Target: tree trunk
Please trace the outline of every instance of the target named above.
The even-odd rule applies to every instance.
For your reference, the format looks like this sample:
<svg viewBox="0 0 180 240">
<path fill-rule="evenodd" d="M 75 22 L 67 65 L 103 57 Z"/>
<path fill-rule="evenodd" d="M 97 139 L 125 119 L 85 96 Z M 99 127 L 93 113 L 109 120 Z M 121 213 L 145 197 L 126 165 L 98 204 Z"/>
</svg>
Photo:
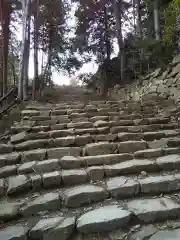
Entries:
<svg viewBox="0 0 180 240">
<path fill-rule="evenodd" d="M 158 0 L 154 0 L 153 4 L 154 2 L 154 28 L 155 34 L 155 38 L 158 42 L 160 39 L 160 30 L 159 15 L 159 2 Z"/>
<path fill-rule="evenodd" d="M 2 33 L 2 70 L 2 86 L 3 84 L 2 91 L 4 96 L 7 92 L 7 80 L 8 68 L 7 70 L 8 62 L 8 54 L 9 40 L 9 36 L 10 30 L 9 32 L 10 17 L 12 10 L 11 4 L 4 1 L 5 0 L 0 0 L 0 4 L 1 14 L 0 12 L 1 17 Z"/>
<path fill-rule="evenodd" d="M 39 32 L 38 19 L 38 0 L 36 3 L 36 11 L 34 17 L 34 77 L 33 86 L 32 99 L 35 100 L 37 96 L 36 97 L 37 93 L 37 86 L 39 86 L 39 81 L 38 76 L 39 78 L 38 69 L 38 36 L 39 38 L 38 34 Z"/>
<path fill-rule="evenodd" d="M 23 96 L 24 100 L 28 100 L 28 86 L 29 76 L 28 78 L 29 63 L 30 47 L 30 16 L 28 13 L 27 28 L 27 37 L 25 47 L 25 56 L 24 73 L 23 90 Z"/>
<path fill-rule="evenodd" d="M 142 33 L 141 24 L 141 20 L 140 5 L 140 0 L 136 0 L 136 12 L 137 18 L 136 29 L 137 35 L 139 38 L 140 40 L 142 37 Z"/>
<path fill-rule="evenodd" d="M 111 46 L 109 33 L 109 29 L 108 18 L 107 8 L 105 5 L 104 10 L 104 17 L 105 31 L 105 35 L 106 51 L 107 59 L 110 60 L 111 54 Z"/>
<path fill-rule="evenodd" d="M 123 81 L 124 73 L 124 44 L 122 34 L 122 4 L 121 0 L 115 1 L 117 0 L 113 0 L 113 4 L 114 14 L 116 21 L 117 37 L 119 49 L 120 63 L 121 79 L 121 81 Z"/>
<path fill-rule="evenodd" d="M 20 100 L 24 100 L 24 93 L 23 88 L 25 87 L 24 80 L 25 82 L 24 75 L 27 70 L 28 65 L 27 62 L 30 59 L 27 59 L 26 51 L 28 42 L 27 40 L 28 38 L 28 19 L 30 7 L 30 0 L 21 0 L 22 5 L 23 19 L 23 24 L 22 35 L 23 33 L 22 40 L 21 54 L 20 61 L 20 70 L 18 86 L 18 97 Z"/>
</svg>

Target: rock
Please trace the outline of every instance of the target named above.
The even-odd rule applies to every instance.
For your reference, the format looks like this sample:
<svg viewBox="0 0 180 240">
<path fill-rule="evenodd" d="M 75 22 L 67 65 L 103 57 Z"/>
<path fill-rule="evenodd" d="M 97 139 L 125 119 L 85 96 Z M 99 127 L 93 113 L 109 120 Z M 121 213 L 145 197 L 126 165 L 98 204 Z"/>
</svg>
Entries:
<svg viewBox="0 0 180 240">
<path fill-rule="evenodd" d="M 101 232 L 108 231 L 125 226 L 128 224 L 131 218 L 131 213 L 128 211 L 124 210 L 117 205 L 108 205 L 110 206 L 101 207 L 93 210 L 84 214 L 80 217 L 77 220 L 77 230 L 82 233 Z"/>
<path fill-rule="evenodd" d="M 180 185 L 179 182 L 174 176 L 170 175 L 165 175 L 167 176 L 153 176 L 138 180 L 141 186 L 141 191 L 142 193 L 151 194 L 155 194 L 166 193 L 178 190 L 180 189 Z"/>
<path fill-rule="evenodd" d="M 15 146 L 16 151 L 27 151 L 33 149 L 44 148 L 48 143 L 48 139 L 39 139 L 37 140 L 31 140 L 20 143 L 16 145 Z"/>
<path fill-rule="evenodd" d="M 19 133 L 15 135 L 12 135 L 10 139 L 10 140 L 12 144 L 16 144 L 22 142 L 26 140 L 26 137 L 27 135 L 25 131 L 20 133 Z"/>
<path fill-rule="evenodd" d="M 36 161 L 31 161 L 33 162 L 27 162 L 19 166 L 18 171 L 19 174 L 24 174 L 33 173 L 35 171 L 34 168 L 36 164 Z"/>
<path fill-rule="evenodd" d="M 162 156 L 163 154 L 164 153 L 162 148 L 158 148 L 156 149 L 147 149 L 138 151 L 134 153 L 134 156 L 137 158 L 153 158 Z"/>
<path fill-rule="evenodd" d="M 143 134 L 141 133 L 132 133 L 124 132 L 126 133 L 122 132 L 120 133 L 118 133 L 118 137 L 119 141 L 123 141 L 122 142 L 130 140 L 137 141 L 141 141 L 143 138 Z"/>
<path fill-rule="evenodd" d="M 11 153 L 13 150 L 13 146 L 9 144 L 0 144 L 0 154 Z"/>
<path fill-rule="evenodd" d="M 134 213 L 138 219 L 145 223 L 155 222 L 156 221 L 161 220 L 165 220 L 169 219 L 173 217 L 178 217 L 180 213 L 180 205 L 172 200 L 164 197 L 165 198 L 160 198 L 154 199 L 150 198 L 134 200 L 130 201 L 127 205 L 128 210 Z"/>
<path fill-rule="evenodd" d="M 157 158 L 156 160 L 156 164 L 163 170 L 175 170 L 180 168 L 180 155 L 174 154 L 170 155 L 169 155 Z"/>
<path fill-rule="evenodd" d="M 157 170 L 157 168 L 153 161 L 151 160 L 143 160 L 133 159 L 135 160 L 131 160 L 120 163 L 115 164 L 111 165 L 106 165 L 104 166 L 105 174 L 108 176 L 115 176 L 119 174 L 126 174 L 135 173 L 139 173 L 142 171 L 152 172 Z"/>
<path fill-rule="evenodd" d="M 54 171 L 60 169 L 59 160 L 57 159 L 49 159 L 51 160 L 46 160 L 38 162 L 37 163 L 34 167 L 35 172 L 37 172 L 41 173 Z"/>
<path fill-rule="evenodd" d="M 85 204 L 90 204 L 94 202 L 99 202 L 97 201 L 103 200 L 107 198 L 109 194 L 101 187 L 93 185 L 87 184 L 89 185 L 83 185 L 75 187 L 65 190 L 63 194 L 64 194 L 65 200 L 65 205 L 68 207 L 79 207 L 84 205 Z"/>
<path fill-rule="evenodd" d="M 72 129 L 65 129 L 61 130 L 55 130 L 50 132 L 50 138 L 57 138 L 64 137 L 73 136 L 74 134 L 74 130 Z"/>
<path fill-rule="evenodd" d="M 55 145 L 58 147 L 63 147 L 70 146 L 75 144 L 75 136 L 69 136 L 65 137 L 57 138 L 53 141 L 55 141 Z"/>
<path fill-rule="evenodd" d="M 108 116 L 93 116 L 95 117 L 91 117 L 90 119 L 92 122 L 103 121 L 108 121 Z"/>
<path fill-rule="evenodd" d="M 85 134 L 87 135 L 80 136 L 76 136 L 75 139 L 75 145 L 78 146 L 82 146 L 88 144 L 92 142 L 92 136 L 89 134 Z"/>
<path fill-rule="evenodd" d="M 71 123 L 67 124 L 68 129 L 69 128 L 73 128 L 78 129 L 81 128 L 79 129 L 85 128 L 89 128 L 93 127 L 93 126 L 92 122 L 80 122 L 76 123 Z"/>
<path fill-rule="evenodd" d="M 125 141 L 127 142 L 122 142 L 118 144 L 118 147 L 119 153 L 131 153 L 129 152 L 133 153 L 137 151 L 143 150 L 147 148 L 147 143 L 144 141 Z"/>
<path fill-rule="evenodd" d="M 60 148 L 55 148 L 47 149 L 47 152 L 48 158 L 52 159 L 59 158 L 63 158 L 61 157 L 66 156 L 70 155 L 73 156 L 77 157 L 75 156 L 80 156 L 81 152 L 81 148 L 79 147 L 64 147 Z"/>
<path fill-rule="evenodd" d="M 151 225 L 146 225 L 148 226 L 143 226 L 140 230 L 135 233 L 131 235 L 130 240 L 143 240 L 150 239 L 148 238 L 155 234 L 158 230 L 155 226 Z M 163 237 L 162 239 L 164 239 Z"/>
<path fill-rule="evenodd" d="M 103 166 L 91 166 L 93 167 L 88 167 L 86 170 L 86 171 L 88 175 L 89 180 L 92 181 L 97 181 L 97 180 L 101 181 L 104 177 L 104 170 Z"/>
<path fill-rule="evenodd" d="M 9 226 L 0 230 L 0 239 L 5 240 L 26 240 L 27 238 L 28 228 L 20 225 L 15 225 L 13 226 Z"/>
<path fill-rule="evenodd" d="M 31 183 L 30 179 L 26 178 L 28 177 L 24 175 L 17 175 L 19 176 L 9 177 L 8 182 L 8 186 L 7 193 L 8 195 L 19 194 L 21 192 L 25 192 L 30 190 L 31 188 Z"/>
<path fill-rule="evenodd" d="M 61 217 L 50 217 L 48 218 L 46 220 L 46 218 L 39 220 L 35 226 L 29 231 L 29 236 L 30 240 L 44 239 L 42 238 L 44 237 L 46 233 L 51 232 L 54 228 L 58 226 L 58 224 L 64 219 Z"/>
<path fill-rule="evenodd" d="M 21 110 L 21 115 L 24 116 L 36 116 L 40 115 L 40 112 L 36 110 L 23 110 L 22 112 Z"/>
<path fill-rule="evenodd" d="M 4 179 L 0 179 L 0 197 L 4 195 L 5 193 L 5 183 Z"/>
<path fill-rule="evenodd" d="M 8 203 L 8 202 L 6 203 L 1 203 L 0 206 L 0 221 L 3 221 L 4 222 L 13 220 L 19 217 L 19 211 L 21 204 L 16 202 L 12 203 Z"/>
<path fill-rule="evenodd" d="M 36 160 L 40 161 L 44 160 L 44 159 L 46 155 L 46 149 L 34 149 L 36 150 L 32 150 L 24 152 L 23 152 L 22 156 L 22 160 L 25 162 L 28 162 Z"/>
<path fill-rule="evenodd" d="M 43 180 L 43 188 L 48 188 L 58 186 L 60 186 L 61 182 L 61 176 L 59 172 L 58 171 L 54 171 L 52 172 L 43 174 L 42 178 Z"/>
<path fill-rule="evenodd" d="M 0 168 L 0 178 L 4 178 L 9 177 L 13 175 L 17 174 L 17 169 L 16 165 L 11 165 L 13 166 L 7 166 Z"/>
<path fill-rule="evenodd" d="M 126 160 L 130 160 L 133 159 L 133 155 L 131 154 L 125 153 L 123 154 L 109 154 L 101 155 L 91 156 L 87 156 L 81 157 L 83 164 L 83 165 L 88 166 L 96 165 L 113 164 L 126 161 Z"/>
<path fill-rule="evenodd" d="M 116 145 L 115 143 L 103 142 L 98 142 L 100 143 L 95 143 L 87 144 L 84 150 L 85 150 L 85 154 L 88 155 L 94 156 L 97 155 L 110 154 L 114 153 L 115 149 L 116 149 Z"/>
<path fill-rule="evenodd" d="M 39 191 L 42 187 L 42 176 L 39 174 L 34 174 L 32 175 L 31 173 L 30 178 L 32 183 L 32 187 L 34 191 Z"/>
<path fill-rule="evenodd" d="M 110 124 L 106 121 L 102 120 L 99 120 L 97 121 L 93 124 L 95 128 L 96 127 L 104 127 L 109 125 Z"/>
<path fill-rule="evenodd" d="M 69 217 L 67 218 L 63 218 L 58 225 L 49 232 L 45 233 L 43 240 L 59 240 L 59 237 L 62 240 L 68 240 L 71 235 L 74 231 L 75 227 L 75 222 L 76 218 L 74 217 Z"/>
<path fill-rule="evenodd" d="M 64 169 L 79 168 L 80 168 L 81 164 L 81 162 L 82 162 L 80 158 L 72 156 L 63 156 L 60 160 L 59 162 L 61 167 Z"/>
<path fill-rule="evenodd" d="M 111 195 L 117 199 L 128 197 L 133 197 L 140 193 L 140 186 L 138 182 L 132 179 L 124 177 L 117 177 L 112 179 L 111 179 L 107 181 L 107 189 L 111 194 Z"/>
<path fill-rule="evenodd" d="M 161 239 L 166 240 L 179 240 L 180 238 L 180 229 L 175 229 L 171 230 L 165 230 L 159 231 L 154 234 L 153 233 L 153 237 L 152 235 L 149 240 L 163 240 Z"/>
<path fill-rule="evenodd" d="M 63 170 L 61 174 L 62 174 L 62 180 L 65 185 L 71 185 L 83 183 L 87 182 L 88 178 L 87 179 L 87 174 L 85 170 L 73 169 L 75 170 Z"/>
<path fill-rule="evenodd" d="M 32 200 L 29 200 L 20 210 L 21 214 L 24 216 L 31 216 L 43 211 L 52 211 L 59 210 L 61 206 L 61 204 L 60 197 L 58 193 L 46 193 L 40 196 L 39 196 Z"/>
<path fill-rule="evenodd" d="M 165 137 L 165 135 L 166 137 L 165 132 L 161 131 L 157 132 L 144 132 L 143 134 L 143 138 L 142 139 L 146 140 L 144 141 L 149 141 L 158 140 Z"/>
</svg>

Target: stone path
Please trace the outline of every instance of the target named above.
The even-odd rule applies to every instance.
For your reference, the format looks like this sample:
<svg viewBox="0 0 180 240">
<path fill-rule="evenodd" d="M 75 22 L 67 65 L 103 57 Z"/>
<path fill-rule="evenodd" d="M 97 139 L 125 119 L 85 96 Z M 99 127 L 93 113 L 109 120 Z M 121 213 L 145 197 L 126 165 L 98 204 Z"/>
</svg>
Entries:
<svg viewBox="0 0 180 240">
<path fill-rule="evenodd" d="M 0 142 L 0 239 L 5 240 L 80 240 L 95 239 L 116 240 L 121 239 L 140 240 L 180 239 L 180 143 L 179 128 L 177 119 L 180 114 L 180 108 L 173 106 L 171 101 L 159 99 L 142 102 L 90 101 L 85 104 L 81 102 L 73 102 L 41 105 L 37 103 L 31 103 L 22 113 L 22 121 L 11 126 L 12 135 Z M 171 107 L 170 117 L 162 117 L 160 113 L 167 106 Z"/>
</svg>

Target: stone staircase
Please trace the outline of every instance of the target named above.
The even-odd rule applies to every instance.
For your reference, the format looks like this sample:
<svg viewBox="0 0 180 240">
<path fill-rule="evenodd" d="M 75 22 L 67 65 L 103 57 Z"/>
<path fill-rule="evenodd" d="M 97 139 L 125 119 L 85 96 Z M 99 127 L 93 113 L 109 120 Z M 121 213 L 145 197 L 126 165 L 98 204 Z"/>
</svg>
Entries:
<svg viewBox="0 0 180 240">
<path fill-rule="evenodd" d="M 96 240 L 118 240 L 122 239 L 135 240 L 145 240 L 180 239 L 180 142 L 178 120 L 180 113 L 180 108 L 171 101 L 159 98 L 142 102 L 123 101 L 94 101 L 92 97 L 90 102 L 62 102 L 55 104 L 30 103 L 22 113 L 22 120 L 11 127 L 12 134 L 1 139 L 0 150 L 0 240 Z"/>
</svg>

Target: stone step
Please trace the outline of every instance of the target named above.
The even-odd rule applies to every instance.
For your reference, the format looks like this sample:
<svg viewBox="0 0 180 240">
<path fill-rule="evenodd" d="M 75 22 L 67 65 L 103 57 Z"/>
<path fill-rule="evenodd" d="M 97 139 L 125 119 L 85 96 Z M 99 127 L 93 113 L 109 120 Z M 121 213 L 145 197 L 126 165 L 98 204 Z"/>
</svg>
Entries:
<svg viewBox="0 0 180 240">
<path fill-rule="evenodd" d="M 113 142 L 111 141 L 119 142 L 135 140 L 138 141 L 142 140 L 149 141 L 158 140 L 178 136 L 179 134 L 179 129 L 169 130 L 162 130 L 155 132 L 126 132 L 112 133 L 108 133 L 107 128 L 100 128 L 90 134 L 86 132 L 90 132 L 90 129 L 86 129 L 85 134 L 80 135 L 76 135 L 76 131 L 70 130 L 56 130 L 48 132 L 30 133 L 23 132 L 15 135 L 12 135 L 10 140 L 12 145 L 15 144 L 15 150 L 26 150 L 26 145 L 34 145 L 38 148 L 48 144 L 52 147 L 81 146 L 83 146 L 89 143 L 105 141 Z M 80 130 L 79 133 L 83 133 Z"/>
<path fill-rule="evenodd" d="M 146 176 L 150 173 L 157 174 L 145 179 L 140 180 L 141 188 L 142 193 L 154 193 L 152 189 L 157 188 L 155 185 L 165 181 L 165 190 L 162 189 L 162 185 L 157 191 L 165 192 L 174 190 L 170 187 L 168 191 L 167 183 L 169 180 L 169 186 L 172 182 L 175 190 L 179 190 L 180 184 L 179 185 L 180 174 L 177 174 L 169 178 L 166 176 L 158 176 L 157 173 L 161 171 L 166 171 L 164 174 L 167 174 L 167 171 L 176 171 L 173 174 L 180 170 L 180 155 L 175 155 L 175 154 L 158 158 L 155 160 L 150 160 L 144 159 L 140 160 L 136 159 L 128 160 L 124 162 L 109 165 L 99 166 L 93 166 L 84 168 L 68 169 L 59 170 L 60 168 L 58 160 L 49 160 L 37 163 L 34 167 L 31 166 L 26 173 L 21 172 L 16 176 L 12 176 L 22 169 L 22 165 L 19 169 L 15 169 L 8 167 L 1 168 L 0 181 L 0 196 L 17 197 L 24 193 L 40 191 L 42 189 L 48 189 L 76 185 L 91 182 L 107 181 L 107 185 L 110 184 L 110 187 L 118 188 L 125 185 L 127 179 L 130 179 L 130 184 L 136 179 Z M 109 177 L 117 177 L 117 180 L 113 178 L 110 182 L 106 180 Z M 124 177 L 124 175 L 131 175 L 136 174 L 133 178 L 129 177 Z M 119 189 L 121 195 L 123 195 L 123 188 Z M 136 188 L 137 183 L 135 185 Z"/>
<path fill-rule="evenodd" d="M 93 233 L 110 232 L 116 229 L 127 230 L 128 227 L 136 226 L 137 230 L 143 224 L 154 223 L 158 223 L 163 221 L 177 219 L 180 213 L 179 194 L 176 195 L 175 199 L 173 195 L 167 195 L 155 198 L 154 197 L 138 198 L 124 202 L 119 201 L 115 202 L 112 201 L 106 202 L 103 205 L 93 204 L 93 201 L 101 200 L 106 196 L 102 189 L 95 187 L 96 191 L 94 195 L 92 193 L 92 204 L 90 209 L 84 208 L 77 208 L 76 212 L 70 210 L 68 214 L 63 214 L 64 210 L 61 205 L 58 193 L 48 193 L 34 198 L 31 202 L 27 200 L 27 203 L 1 203 L 2 208 L 0 214 L 2 221 L 5 222 L 25 217 L 24 225 L 27 227 L 22 229 L 22 222 L 17 221 L 14 227 L 19 226 L 19 223 L 21 223 L 21 229 L 13 229 L 12 226 L 7 228 L 1 228 L 0 233 L 0 239 L 6 240 L 13 239 L 6 237 L 9 235 L 14 237 L 19 236 L 23 233 L 27 233 L 25 229 L 28 231 L 30 239 L 47 239 L 52 240 L 57 238 L 53 238 L 55 233 L 52 231 L 52 227 L 56 227 L 59 221 L 62 225 L 56 233 L 58 237 L 61 229 L 62 234 L 67 233 L 66 228 L 69 222 L 73 227 L 73 232 L 71 228 L 71 233 L 79 233 L 86 234 Z M 46 214 L 44 218 L 41 217 L 33 223 L 30 217 L 34 214 L 46 211 L 48 209 L 51 215 Z M 84 200 L 87 195 L 86 187 L 83 196 Z M 44 238 L 48 232 L 49 228 L 51 230 L 49 233 L 48 238 Z M 176 221 L 176 226 L 179 227 L 178 221 Z M 52 211 L 57 213 L 53 216 Z M 80 199 L 79 195 L 76 200 Z M 31 226 L 30 230 L 27 226 Z M 18 235 L 16 231 L 13 230 L 18 230 Z M 156 233 L 152 231 L 151 234 Z M 141 223 L 141 225 L 137 224 Z"/>
</svg>

